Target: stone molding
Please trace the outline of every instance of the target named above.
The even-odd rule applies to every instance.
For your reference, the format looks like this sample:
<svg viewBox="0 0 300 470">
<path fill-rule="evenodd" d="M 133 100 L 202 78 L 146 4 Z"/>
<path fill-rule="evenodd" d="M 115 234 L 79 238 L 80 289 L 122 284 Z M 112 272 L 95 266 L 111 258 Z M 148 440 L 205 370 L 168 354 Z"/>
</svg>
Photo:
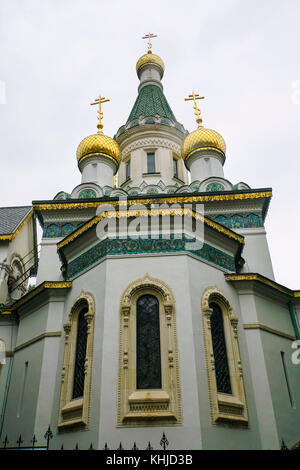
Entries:
<svg viewBox="0 0 300 470">
<path fill-rule="evenodd" d="M 244 387 L 243 372 L 239 349 L 237 324 L 238 326 L 238 320 L 229 302 L 220 290 L 215 286 L 206 288 L 203 293 L 201 300 L 202 319 L 208 382 L 212 422 L 213 424 L 228 423 L 246 426 L 248 425 L 248 414 Z M 224 325 L 230 377 L 232 390 L 232 394 L 218 393 L 215 370 L 215 361 L 212 341 L 211 328 L 211 322 L 210 318 L 213 310 L 209 306 L 210 302 L 215 302 L 220 308 L 222 312 Z"/>
<path fill-rule="evenodd" d="M 181 397 L 179 373 L 177 338 L 175 310 L 175 299 L 169 287 L 162 280 L 152 278 L 147 273 L 144 277 L 133 282 L 126 288 L 121 297 L 120 308 L 119 359 L 118 395 L 117 412 L 117 426 L 156 426 L 169 424 L 178 425 L 182 423 Z M 139 295 L 148 294 L 156 296 L 159 302 L 162 370 L 162 390 L 136 390 L 136 369 L 135 365 L 136 351 L 136 302 Z"/>
<path fill-rule="evenodd" d="M 95 307 L 95 302 L 93 294 L 83 291 L 75 301 L 68 316 L 68 321 L 64 324 L 65 338 L 64 357 L 61 378 L 61 388 L 58 429 L 62 430 L 75 427 L 86 428 L 88 427 L 90 412 L 91 379 L 92 371 L 93 347 Z M 85 376 L 83 397 L 72 399 L 77 335 L 78 321 L 79 312 L 85 307 L 89 309 L 84 315 L 87 322 L 87 339 L 85 363 Z"/>
<path fill-rule="evenodd" d="M 134 150 L 141 148 L 153 146 L 164 147 L 169 149 L 173 151 L 178 155 L 182 154 L 181 153 L 181 148 L 179 145 L 172 141 L 167 139 L 154 137 L 150 137 L 146 138 L 137 140 L 136 141 L 125 146 L 122 152 L 122 160 L 128 157 L 129 154 Z"/>
</svg>

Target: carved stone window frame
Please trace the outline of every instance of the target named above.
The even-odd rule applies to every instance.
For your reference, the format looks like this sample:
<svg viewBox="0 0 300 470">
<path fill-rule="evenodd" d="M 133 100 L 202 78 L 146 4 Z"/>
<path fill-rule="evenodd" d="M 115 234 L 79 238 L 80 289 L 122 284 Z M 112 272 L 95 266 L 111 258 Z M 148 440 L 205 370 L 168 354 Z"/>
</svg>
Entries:
<svg viewBox="0 0 300 470">
<path fill-rule="evenodd" d="M 58 430 L 61 430 L 72 427 L 87 427 L 88 425 L 90 406 L 90 398 L 92 367 L 95 308 L 95 302 L 92 294 L 83 292 L 76 300 L 71 309 L 67 321 L 64 325 L 65 337 L 65 341 L 63 367 L 61 377 L 61 390 L 59 412 Z M 85 363 L 85 376 L 83 397 L 72 399 L 75 363 L 78 321 L 78 317 L 83 308 L 88 309 L 84 316 L 87 322 L 87 341 Z"/>
<path fill-rule="evenodd" d="M 119 357 L 118 395 L 117 412 L 117 426 L 141 426 L 149 425 L 153 426 L 166 425 L 182 425 L 181 398 L 179 374 L 176 320 L 175 312 L 176 308 L 174 297 L 170 288 L 161 280 L 152 278 L 147 274 L 142 278 L 132 282 L 122 294 L 120 306 Z M 159 303 L 162 376 L 162 388 L 153 390 L 136 390 L 136 302 L 139 297 L 147 294 L 155 296 Z"/>
<path fill-rule="evenodd" d="M 237 325 L 238 325 L 238 319 L 235 315 L 230 303 L 219 289 L 215 287 L 209 287 L 204 292 L 202 296 L 201 302 L 203 329 L 208 381 L 212 421 L 214 424 L 221 423 L 227 423 L 236 424 L 248 426 L 248 415 L 242 367 L 239 348 Z M 221 393 L 217 391 L 217 386 L 215 370 L 215 363 L 211 331 L 211 315 L 214 310 L 208 306 L 213 302 L 217 304 L 220 308 L 222 312 L 227 353 L 229 370 L 232 390 L 232 394 Z"/>
</svg>

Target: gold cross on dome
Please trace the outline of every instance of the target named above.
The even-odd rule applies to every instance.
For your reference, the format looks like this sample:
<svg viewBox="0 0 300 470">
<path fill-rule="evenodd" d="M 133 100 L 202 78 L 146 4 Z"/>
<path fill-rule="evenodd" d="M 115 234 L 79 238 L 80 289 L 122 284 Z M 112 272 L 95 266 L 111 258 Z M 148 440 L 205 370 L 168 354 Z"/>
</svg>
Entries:
<svg viewBox="0 0 300 470">
<path fill-rule="evenodd" d="M 98 104 L 99 105 L 98 114 L 98 122 L 97 126 L 98 130 L 98 134 L 102 134 L 103 123 L 102 125 L 103 112 L 101 110 L 101 105 L 102 103 L 110 101 L 110 99 L 106 99 L 105 97 L 101 97 L 101 95 L 99 95 L 99 98 L 95 99 L 95 101 L 91 103 L 90 104 L 90 105 L 94 105 Z"/>
<path fill-rule="evenodd" d="M 155 35 L 149 32 L 149 33 L 145 35 L 145 36 L 141 38 L 144 39 L 148 39 L 148 53 L 151 53 L 152 51 L 152 45 L 150 41 L 151 38 L 157 37 L 157 35 Z"/>
<path fill-rule="evenodd" d="M 194 101 L 194 105 L 193 107 L 195 110 L 195 115 L 197 116 L 196 121 L 198 123 L 198 127 L 202 127 L 202 123 L 201 112 L 197 104 L 197 102 L 196 100 L 200 99 L 204 99 L 205 97 L 198 94 L 195 94 L 194 92 L 190 95 L 188 95 L 188 98 L 183 99 L 186 101 Z"/>
</svg>

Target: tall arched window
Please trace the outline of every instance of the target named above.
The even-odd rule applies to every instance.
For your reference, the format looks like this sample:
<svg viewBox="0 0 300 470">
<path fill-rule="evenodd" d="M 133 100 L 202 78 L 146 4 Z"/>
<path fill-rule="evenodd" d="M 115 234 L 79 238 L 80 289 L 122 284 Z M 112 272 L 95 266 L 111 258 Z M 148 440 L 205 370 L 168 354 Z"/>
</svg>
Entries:
<svg viewBox="0 0 300 470">
<path fill-rule="evenodd" d="M 160 338 L 159 301 L 152 295 L 142 295 L 137 301 L 136 328 L 136 339 L 137 343 L 136 348 L 137 352 L 136 357 L 137 362 L 136 367 L 136 389 L 160 389 L 162 384 L 161 379 L 161 361 Z"/>
<path fill-rule="evenodd" d="M 78 398 L 83 396 L 84 390 L 85 368 L 86 349 L 87 341 L 87 322 L 85 316 L 89 309 L 85 308 L 80 311 L 78 316 L 77 329 L 76 349 L 75 356 L 74 376 L 73 383 L 73 388 L 72 399 Z"/>
<path fill-rule="evenodd" d="M 138 279 L 129 285 L 121 297 L 120 316 L 118 402 L 118 426 L 135 425 L 147 426 L 171 424 L 181 424 L 182 420 L 177 341 L 175 306 L 175 299 L 169 287 L 162 281 L 146 275 L 142 279 Z"/>
<path fill-rule="evenodd" d="M 89 414 L 90 392 L 92 365 L 95 304 L 92 295 L 88 293 L 83 293 L 75 302 L 68 316 L 68 321 L 64 324 L 65 336 L 64 358 L 62 372 L 62 378 L 59 419 L 58 428 L 63 429 L 69 427 L 80 426 L 80 427 L 88 425 Z"/>
<path fill-rule="evenodd" d="M 215 365 L 215 369 L 217 386 L 217 391 L 220 392 L 230 394 L 232 393 L 231 383 L 229 370 L 224 327 L 223 316 L 222 311 L 218 304 L 212 303 L 209 305 L 212 310 L 211 319 L 211 330 L 213 349 Z"/>
<path fill-rule="evenodd" d="M 248 416 L 244 386 L 243 373 L 239 349 L 238 336 L 238 319 L 235 315 L 231 306 L 223 294 L 215 287 L 210 287 L 205 290 L 202 296 L 202 307 L 203 329 L 210 400 L 212 419 L 214 423 L 223 422 L 228 422 L 246 425 L 248 424 Z"/>
</svg>

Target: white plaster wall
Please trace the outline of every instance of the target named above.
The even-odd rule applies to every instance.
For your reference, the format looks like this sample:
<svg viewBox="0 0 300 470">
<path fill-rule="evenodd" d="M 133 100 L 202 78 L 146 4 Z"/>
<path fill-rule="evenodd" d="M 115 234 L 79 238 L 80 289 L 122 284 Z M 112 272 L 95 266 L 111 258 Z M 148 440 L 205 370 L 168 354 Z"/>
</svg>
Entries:
<svg viewBox="0 0 300 470">
<path fill-rule="evenodd" d="M 7 257 L 7 256 L 9 241 L 5 241 L 1 240 L 0 243 L 0 263 L 4 261 Z"/>
<path fill-rule="evenodd" d="M 268 374 L 261 337 L 260 330 L 252 330 L 245 330 L 246 343 L 250 362 L 250 369 L 253 383 L 253 387 L 257 413 L 259 429 L 261 437 L 262 450 L 279 449 L 280 446 L 275 417 Z M 258 322 L 257 312 L 254 295 L 247 292 L 239 294 L 242 319 L 244 323 Z"/>
<path fill-rule="evenodd" d="M 82 165 L 82 183 L 86 183 L 91 182 L 95 183 L 102 187 L 106 185 L 113 186 L 114 178 L 114 164 L 104 158 L 99 157 L 99 159 L 94 158 L 94 160 Z"/>
<path fill-rule="evenodd" d="M 189 257 L 188 260 L 188 276 L 187 281 L 189 292 L 191 307 L 193 313 L 192 322 L 193 338 L 195 354 L 195 361 L 197 373 L 197 379 L 198 395 L 201 419 L 201 430 L 203 445 L 203 449 L 209 450 L 220 449 L 260 449 L 261 445 L 254 396 L 250 365 L 250 360 L 245 343 L 245 337 L 243 329 L 238 297 L 236 292 L 231 285 L 226 282 L 223 272 L 216 268 Z M 247 429 L 229 427 L 225 426 L 212 424 L 210 407 L 203 333 L 201 303 L 201 299 L 203 292 L 209 287 L 215 287 L 219 289 L 230 303 L 234 312 L 238 319 L 238 332 L 241 360 L 244 373 L 244 381 L 250 425 Z M 188 363 L 184 366 L 188 369 Z"/>
<path fill-rule="evenodd" d="M 49 305 L 47 315 L 45 319 L 46 323 L 45 330 L 49 332 L 57 332 L 61 331 L 62 337 L 48 337 L 43 340 L 43 357 L 39 380 L 39 388 L 36 413 L 35 426 L 35 432 L 38 434 L 42 434 L 45 429 L 47 429 L 51 421 L 51 417 L 53 405 L 53 400 L 56 383 L 56 372 L 59 360 L 59 345 L 64 334 L 63 325 L 64 299 L 53 299 Z"/>
<path fill-rule="evenodd" d="M 198 449 L 202 447 L 201 440 L 197 385 L 193 344 L 193 334 L 191 318 L 191 311 L 188 293 L 186 256 L 162 256 L 158 257 L 145 257 L 141 258 L 129 257 L 121 259 L 114 258 L 106 261 L 107 265 L 105 301 L 104 312 L 105 310 L 103 344 L 102 375 L 99 435 L 100 437 L 99 448 L 103 448 L 106 441 L 112 446 L 117 446 L 120 441 L 128 448 L 135 440 L 139 448 L 145 448 L 149 440 L 152 444 L 158 447 L 162 432 L 165 431 L 173 448 L 192 449 Z M 179 359 L 179 367 L 181 384 L 183 415 L 184 426 L 116 428 L 117 410 L 119 319 L 119 308 L 121 295 L 125 288 L 132 282 L 144 276 L 147 272 L 152 277 L 160 279 L 168 284 L 176 298 L 176 317 L 178 337 Z"/>
<path fill-rule="evenodd" d="M 62 238 L 42 238 L 41 242 L 40 255 L 38 270 L 37 275 L 36 286 L 45 281 L 55 281 L 62 280 L 62 274 L 60 268 L 61 268 L 61 264 L 57 250 L 57 244 Z"/>
<path fill-rule="evenodd" d="M 293 364 L 291 357 L 294 351 L 291 347 L 292 341 L 284 338 L 273 335 L 267 332 L 261 331 L 261 339 L 265 358 L 266 368 L 269 378 L 270 389 L 273 403 L 278 435 L 281 442 L 282 438 L 287 446 L 291 446 L 299 441 L 300 431 L 300 364 Z M 288 377 L 289 384 L 293 400 L 293 406 L 290 400 L 281 355 L 281 350 L 285 355 L 285 361 Z"/>
<path fill-rule="evenodd" d="M 143 180 L 148 184 L 158 184 L 159 181 L 163 181 L 164 185 L 173 185 L 177 182 L 174 180 L 173 163 L 173 153 L 171 149 L 158 146 L 154 148 L 140 148 L 132 151 L 130 156 L 131 162 L 131 173 L 130 177 L 131 181 L 127 185 L 134 186 L 139 186 Z M 147 152 L 151 151 L 155 151 L 156 172 L 161 173 L 158 175 L 142 175 L 147 173 Z M 179 159 L 178 164 L 179 178 L 185 182 L 187 182 L 187 172 L 182 163 L 182 159 Z M 122 185 L 125 181 L 126 174 L 125 173 L 125 163 L 121 162 L 119 173 L 120 176 L 119 185 Z M 122 187 L 126 190 L 126 184 Z"/>
<path fill-rule="evenodd" d="M 140 84 L 138 89 L 140 92 L 140 89 L 147 85 L 155 84 L 156 85 L 163 89 L 163 87 L 160 81 L 161 78 L 160 73 L 157 68 L 155 68 L 151 66 L 145 66 L 140 75 Z"/>
<path fill-rule="evenodd" d="M 8 434 L 10 442 L 15 443 L 21 433 L 24 443 L 29 444 L 34 432 L 34 425 L 36 413 L 39 387 L 39 379 L 43 355 L 43 342 L 39 341 L 15 353 L 13 359 L 13 366 L 3 427 L 4 435 Z M 25 364 L 28 361 L 27 376 L 24 390 L 23 401 L 21 402 L 22 391 L 24 382 Z M 44 445 L 43 435 L 36 435 L 36 438 L 40 440 Z"/>
<path fill-rule="evenodd" d="M 274 280 L 274 275 L 271 258 L 268 245 L 267 239 L 266 232 L 264 228 L 252 228 L 251 230 L 243 229 L 235 229 L 235 231 L 245 237 L 245 245 L 241 256 L 245 259 L 245 264 L 242 272 L 249 272 L 258 273 L 263 275 L 273 280 Z"/>
<path fill-rule="evenodd" d="M 211 155 L 204 156 L 206 155 L 202 153 L 202 156 L 197 158 L 196 156 L 190 165 L 191 181 L 199 180 L 200 182 L 210 177 L 220 177 L 224 178 L 224 174 L 223 167 L 218 157 L 215 157 Z"/>
</svg>

